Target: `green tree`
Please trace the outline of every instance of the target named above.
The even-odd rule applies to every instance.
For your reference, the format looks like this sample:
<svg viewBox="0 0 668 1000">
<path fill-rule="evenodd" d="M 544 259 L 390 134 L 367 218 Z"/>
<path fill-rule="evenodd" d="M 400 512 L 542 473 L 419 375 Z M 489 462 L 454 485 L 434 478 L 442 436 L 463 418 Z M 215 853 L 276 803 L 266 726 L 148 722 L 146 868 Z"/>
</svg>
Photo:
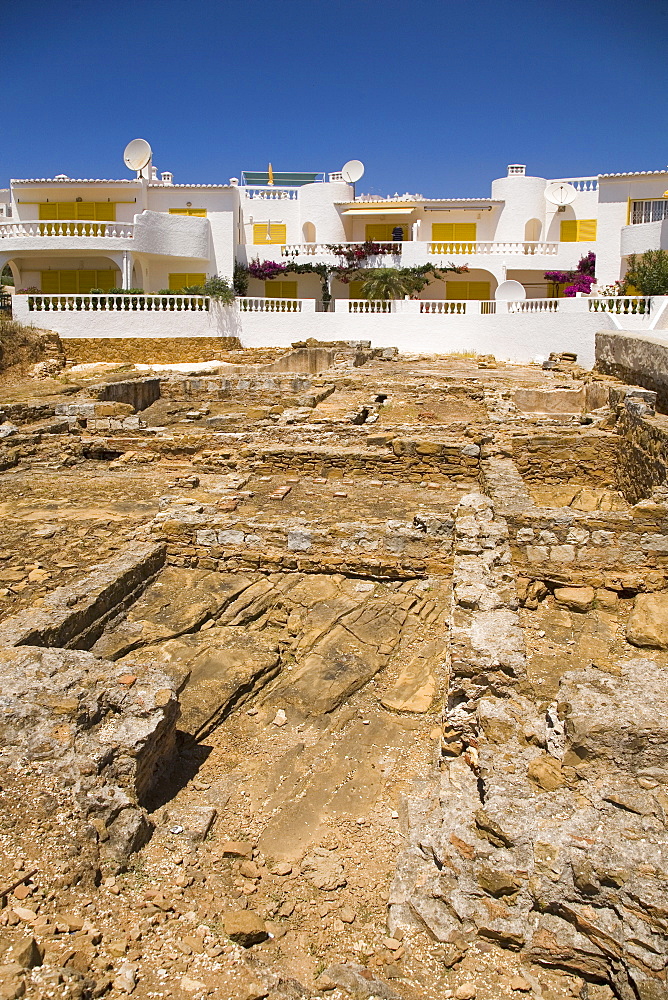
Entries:
<svg viewBox="0 0 668 1000">
<path fill-rule="evenodd" d="M 377 300 L 400 299 L 415 292 L 415 283 L 411 278 L 395 268 L 375 268 L 356 272 L 355 278 L 361 281 L 360 295 L 364 298 L 370 300 Z"/>
<path fill-rule="evenodd" d="M 628 259 L 628 266 L 624 281 L 626 285 L 633 285 L 643 296 L 668 295 L 668 252 L 662 249 L 648 251 L 641 255 L 630 255 Z"/>
</svg>

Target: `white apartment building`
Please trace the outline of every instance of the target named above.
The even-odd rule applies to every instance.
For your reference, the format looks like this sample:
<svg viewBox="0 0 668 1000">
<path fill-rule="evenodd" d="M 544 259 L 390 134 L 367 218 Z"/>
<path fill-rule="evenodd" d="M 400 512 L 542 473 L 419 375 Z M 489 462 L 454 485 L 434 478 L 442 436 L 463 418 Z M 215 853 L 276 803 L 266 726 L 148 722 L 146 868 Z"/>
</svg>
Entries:
<svg viewBox="0 0 668 1000">
<path fill-rule="evenodd" d="M 420 295 L 424 300 L 491 301 L 500 282 L 513 278 L 524 286 L 527 298 L 546 299 L 557 292 L 544 278 L 545 271 L 574 269 L 582 255 L 596 252 L 598 285 L 608 285 L 624 275 L 629 254 L 668 247 L 668 170 L 550 179 L 528 175 L 523 165 L 512 164 L 504 177 L 492 181 L 489 198 L 428 198 L 413 193 L 381 198 L 359 194 L 339 174 L 248 172 L 221 185 L 175 183 L 172 174 L 150 168 L 148 176 L 123 179 L 73 179 L 67 176 L 12 180 L 9 188 L 0 192 L 0 270 L 9 264 L 17 291 L 28 287 L 49 295 L 86 294 L 95 289 L 140 288 L 148 292 L 197 285 L 216 273 L 232 278 L 235 260 L 245 264 L 253 260 L 335 265 L 343 260 L 333 247 L 353 248 L 369 240 L 390 246 L 391 253 L 365 258 L 361 267 L 466 264 L 468 271 L 431 282 Z M 249 279 L 248 296 L 269 298 L 320 299 L 322 288 L 319 275 L 289 273 L 271 280 Z M 556 180 L 573 189 L 571 204 L 557 206 L 545 194 Z M 331 280 L 333 299 L 358 298 L 359 286 Z"/>
</svg>

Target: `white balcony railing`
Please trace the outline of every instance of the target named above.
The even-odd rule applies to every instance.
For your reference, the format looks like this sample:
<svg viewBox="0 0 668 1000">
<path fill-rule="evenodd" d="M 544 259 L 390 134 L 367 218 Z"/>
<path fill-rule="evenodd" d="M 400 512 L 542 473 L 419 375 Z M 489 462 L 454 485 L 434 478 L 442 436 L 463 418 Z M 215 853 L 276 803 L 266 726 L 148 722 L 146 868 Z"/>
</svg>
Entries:
<svg viewBox="0 0 668 1000">
<path fill-rule="evenodd" d="M 465 242 L 437 241 L 428 243 L 430 255 L 448 256 L 459 255 L 475 255 L 479 254 L 490 255 L 537 255 L 548 256 L 558 254 L 560 246 L 559 242 Z"/>
<path fill-rule="evenodd" d="M 467 302 L 464 300 L 418 300 L 420 314 L 445 315 L 464 315 L 466 311 Z"/>
<path fill-rule="evenodd" d="M 597 296 L 592 296 L 587 299 L 589 312 L 609 313 L 614 315 L 635 316 L 644 316 L 649 317 L 653 298 L 644 296 L 613 296 L 609 297 Z"/>
<path fill-rule="evenodd" d="M 282 313 L 298 313 L 302 312 L 302 302 L 313 303 L 313 312 L 315 309 L 315 304 L 314 300 L 307 300 L 284 298 L 274 298 L 248 297 L 244 296 L 237 299 L 238 305 L 241 312 Z"/>
<path fill-rule="evenodd" d="M 344 242 L 336 244 L 310 243 L 281 245 L 281 256 L 285 257 L 308 256 L 324 256 L 335 257 L 342 256 L 331 249 L 332 245 L 351 251 L 366 246 L 361 242 Z M 360 266 L 370 260 L 377 260 L 385 256 L 398 256 L 402 254 L 405 244 L 400 241 L 389 241 L 376 243 L 386 252 L 360 262 Z"/>
<path fill-rule="evenodd" d="M 402 256 L 406 258 L 416 259 L 427 256 L 490 255 L 555 256 L 565 249 L 569 250 L 572 244 L 562 244 L 558 242 L 532 241 L 513 242 L 509 241 L 479 241 L 471 242 L 449 241 L 433 241 L 429 242 L 413 241 L 391 241 L 380 244 L 387 252 L 376 257 L 360 260 L 360 266 L 382 266 L 379 262 L 384 258 Z M 282 245 L 280 252 L 282 257 L 324 257 L 335 258 L 343 255 L 334 252 L 329 245 L 322 243 L 299 243 Z M 344 242 L 336 245 L 351 251 L 365 246 L 364 242 Z"/>
<path fill-rule="evenodd" d="M 50 221 L 14 222 L 0 224 L 0 239 L 11 237 L 19 238 L 52 237 L 132 238 L 134 234 L 134 224 L 130 223 L 71 220 L 54 220 Z"/>
<path fill-rule="evenodd" d="M 271 186 L 246 186 L 242 189 L 245 193 L 248 200 L 276 201 L 287 200 L 298 200 L 299 192 L 299 188 L 287 188 L 270 185 Z"/>
<path fill-rule="evenodd" d="M 210 308 L 210 298 L 203 296 L 191 296 L 175 294 L 60 294 L 46 295 L 36 293 L 19 297 L 27 299 L 28 312 L 208 312 Z"/>
<path fill-rule="evenodd" d="M 557 183 L 571 184 L 578 192 L 587 191 L 596 191 L 598 188 L 598 180 L 597 176 L 584 176 L 586 177 L 553 179 L 552 183 Z"/>
</svg>

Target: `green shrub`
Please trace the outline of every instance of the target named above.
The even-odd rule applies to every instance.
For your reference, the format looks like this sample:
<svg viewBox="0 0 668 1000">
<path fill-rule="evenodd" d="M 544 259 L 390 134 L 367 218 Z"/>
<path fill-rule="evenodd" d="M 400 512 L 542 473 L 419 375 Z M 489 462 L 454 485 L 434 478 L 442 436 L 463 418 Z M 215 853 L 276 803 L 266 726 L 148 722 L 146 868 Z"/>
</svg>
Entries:
<svg viewBox="0 0 668 1000">
<path fill-rule="evenodd" d="M 662 249 L 648 251 L 641 255 L 630 255 L 628 259 L 628 266 L 624 281 L 627 286 L 632 284 L 643 296 L 668 295 L 668 252 Z"/>
</svg>

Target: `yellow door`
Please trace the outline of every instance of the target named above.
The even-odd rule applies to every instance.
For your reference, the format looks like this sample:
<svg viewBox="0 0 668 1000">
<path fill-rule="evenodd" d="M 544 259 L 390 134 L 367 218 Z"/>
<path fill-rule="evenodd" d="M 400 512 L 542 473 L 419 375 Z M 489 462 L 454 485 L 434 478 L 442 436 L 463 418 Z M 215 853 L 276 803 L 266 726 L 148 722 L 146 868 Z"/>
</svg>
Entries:
<svg viewBox="0 0 668 1000">
<path fill-rule="evenodd" d="M 297 299 L 298 281 L 284 281 L 270 280 L 265 282 L 265 297 L 270 298 L 284 298 Z"/>
<path fill-rule="evenodd" d="M 349 284 L 349 298 L 354 299 L 358 299 L 362 297 L 361 292 L 363 283 L 360 281 L 350 281 Z"/>
<path fill-rule="evenodd" d="M 478 281 L 446 281 L 446 298 L 460 300 L 476 300 L 485 301 L 490 299 L 490 282 Z"/>
<path fill-rule="evenodd" d="M 201 286 L 206 282 L 206 273 L 171 273 L 168 277 L 168 286 L 170 291 L 177 292 L 181 291 L 184 287 Z"/>
<path fill-rule="evenodd" d="M 402 240 L 406 242 L 409 238 L 410 228 L 408 223 L 400 223 L 396 222 L 385 224 L 367 224 L 365 228 L 365 238 L 367 241 L 380 242 L 393 242 L 393 228 L 400 227 L 402 231 Z"/>
<path fill-rule="evenodd" d="M 207 209 L 185 208 L 169 208 L 169 214 L 197 217 L 207 217 Z"/>
<path fill-rule="evenodd" d="M 275 222 L 254 224 L 253 229 L 253 243 L 258 244 L 273 245 L 271 244 L 282 245 L 286 243 L 286 224 Z"/>
<path fill-rule="evenodd" d="M 597 230 L 597 219 L 582 219 L 580 220 L 566 220 L 561 222 L 560 229 L 560 242 L 592 242 L 596 240 Z"/>
</svg>

